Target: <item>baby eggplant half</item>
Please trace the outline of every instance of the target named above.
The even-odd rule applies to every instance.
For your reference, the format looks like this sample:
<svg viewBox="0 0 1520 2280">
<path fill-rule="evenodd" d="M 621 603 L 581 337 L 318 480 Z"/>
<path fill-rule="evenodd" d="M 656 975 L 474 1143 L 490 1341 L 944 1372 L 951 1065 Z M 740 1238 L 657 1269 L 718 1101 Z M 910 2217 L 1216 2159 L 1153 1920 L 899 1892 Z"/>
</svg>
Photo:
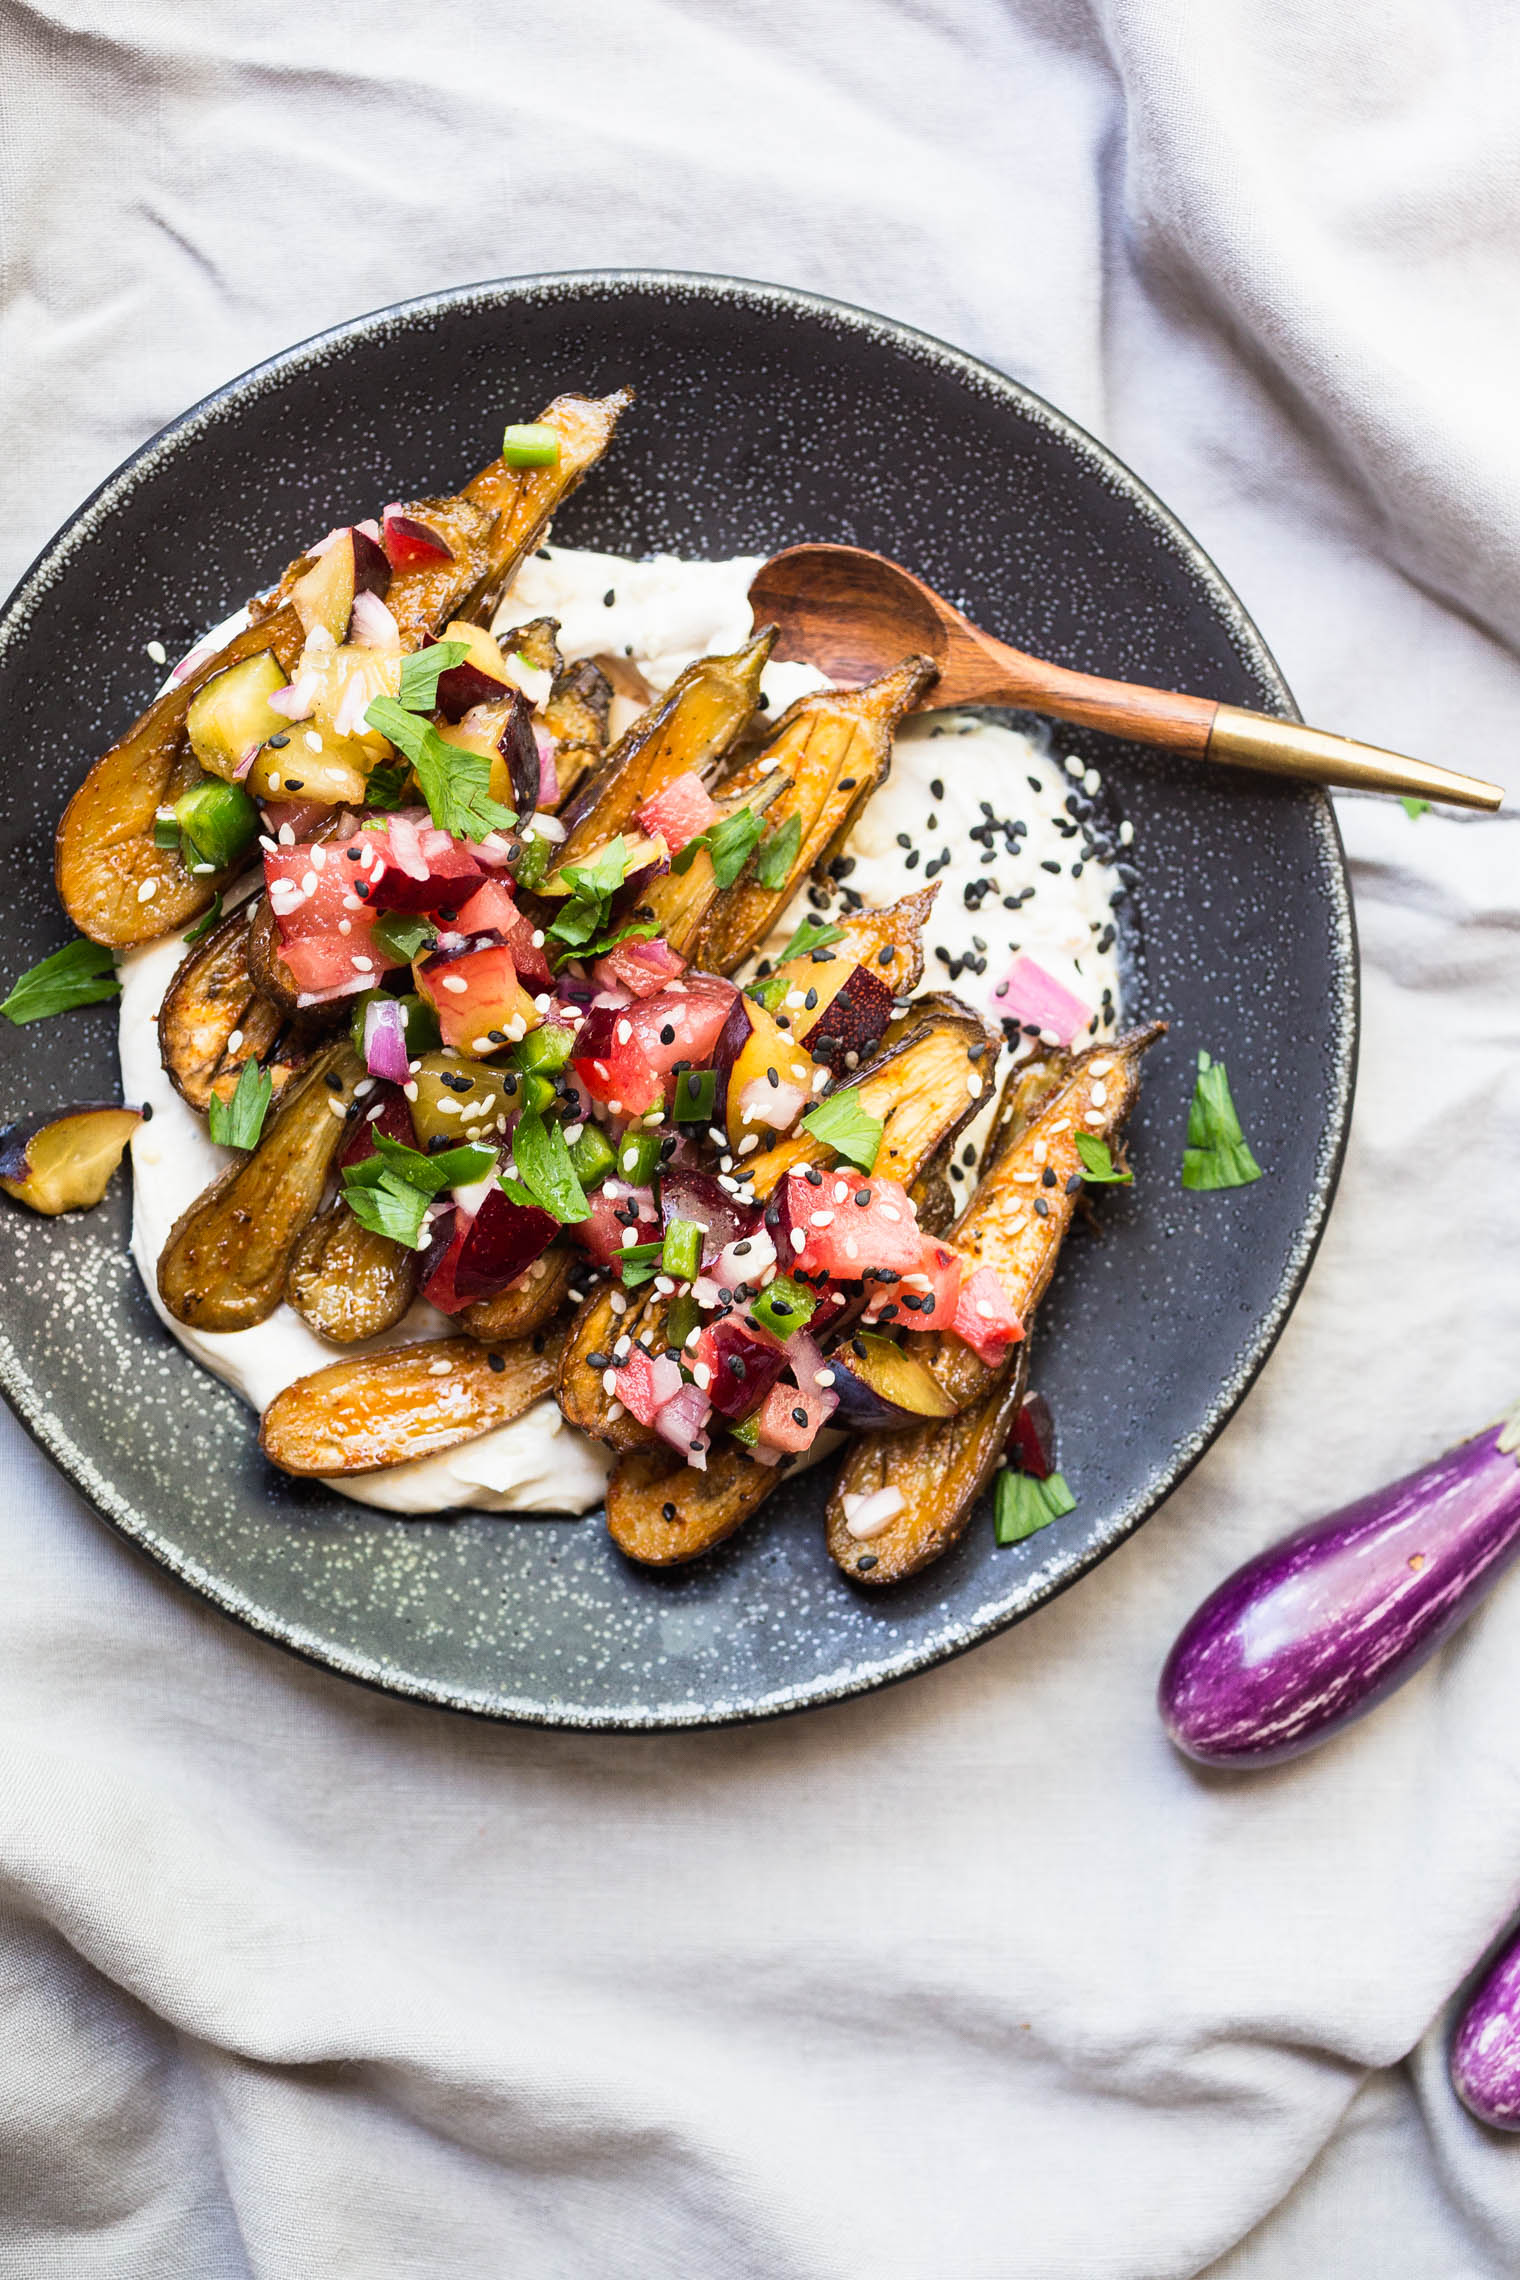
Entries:
<svg viewBox="0 0 1520 2280">
<path fill-rule="evenodd" d="M 339 1477 L 370 1472 L 439 1453 L 511 1422 L 553 1388 L 562 1340 L 541 1334 L 489 1347 L 469 1337 L 422 1341 L 338 1362 L 299 1380 L 276 1396 L 264 1412 L 259 1439 L 266 1455 L 284 1471 L 304 1476 Z"/>
<path fill-rule="evenodd" d="M 286 1301 L 315 1333 L 338 1344 L 354 1344 L 388 1332 L 405 1316 L 416 1294 L 420 1273 L 420 1255 L 409 1247 L 363 1226 L 341 1197 L 305 1227 L 291 1259 L 285 1290 Z"/>
<path fill-rule="evenodd" d="M 107 1104 L 95 1104 L 63 1111 L 52 1116 L 13 1124 L 0 1133 L 0 1189 L 37 1212 L 48 1216 L 91 1207 L 99 1203 L 142 1116 L 140 1111 Z"/>
<path fill-rule="evenodd" d="M 268 1071 L 278 1097 L 309 1057 L 309 1044 L 291 1027 L 284 1009 L 258 989 L 250 968 L 250 932 L 258 905 L 249 902 L 226 918 L 202 943 L 192 948 L 174 976 L 160 1010 L 158 1025 L 162 1063 L 177 1091 L 194 1108 L 205 1114 L 213 1094 L 228 1098 L 246 1061 L 260 1060 Z"/>
<path fill-rule="evenodd" d="M 330 1044 L 313 1060 L 305 1077 L 282 1103 L 253 1152 L 231 1166 L 186 1212 L 170 1234 L 158 1266 L 158 1291 L 169 1313 L 190 1327 L 213 1332 L 241 1331 L 267 1319 L 282 1298 L 297 1245 L 319 1206 L 355 1101 L 354 1087 L 365 1078 L 365 1067 L 346 1040 Z"/>
</svg>

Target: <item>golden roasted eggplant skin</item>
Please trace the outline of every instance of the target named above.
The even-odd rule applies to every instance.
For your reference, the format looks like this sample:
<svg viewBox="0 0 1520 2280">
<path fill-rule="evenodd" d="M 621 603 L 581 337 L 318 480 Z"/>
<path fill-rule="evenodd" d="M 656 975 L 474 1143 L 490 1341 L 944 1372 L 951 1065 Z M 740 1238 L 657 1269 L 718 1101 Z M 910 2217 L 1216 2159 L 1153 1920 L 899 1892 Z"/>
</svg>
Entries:
<svg viewBox="0 0 1520 2280">
<path fill-rule="evenodd" d="M 354 1105 L 354 1087 L 365 1077 L 364 1065 L 345 1040 L 326 1046 L 268 1124 L 255 1151 L 233 1165 L 190 1207 L 173 1229 L 158 1263 L 158 1290 L 168 1312 L 189 1327 L 216 1333 L 246 1329 L 268 1318 L 284 1294 L 292 1257 L 320 1202 Z"/>
<path fill-rule="evenodd" d="M 988 1161 L 974 1195 L 946 1238 L 972 1266 L 992 1267 L 1026 1329 L 1051 1280 L 1082 1189 L 1083 1169 L 1074 1138 L 1080 1132 L 1108 1142 L 1121 1128 L 1137 1096 L 1142 1056 L 1165 1032 L 1166 1024 L 1156 1023 L 1112 1042 L 1097 1044 L 1072 1059 L 1062 1082 L 1043 1092 L 1036 1114 L 1024 1121 L 1017 1107 L 1002 1119 L 1005 1138 L 995 1158 Z M 934 1333 L 925 1338 L 923 1360 L 959 1410 L 982 1400 L 995 1371 L 952 1333 Z M 1012 1071 L 1004 1098 L 1029 1084 L 1022 1070 Z"/>
<path fill-rule="evenodd" d="M 970 1081 L 985 1085 L 996 1058 L 997 1042 L 979 1015 L 946 992 L 921 1002 L 922 1017 L 869 1065 L 849 1076 L 849 1088 L 858 1092 L 862 1109 L 884 1125 L 873 1171 L 908 1185 L 944 1145 L 951 1144 L 977 1112 L 980 1095 L 972 1095 Z M 757 1199 L 767 1200 L 790 1169 L 833 1161 L 833 1151 L 801 1128 L 751 1159 L 747 1175 Z"/>
<path fill-rule="evenodd" d="M 415 1250 L 363 1226 L 341 1197 L 310 1222 L 295 1247 L 286 1279 L 285 1300 L 314 1333 L 342 1346 L 381 1336 L 401 1321 L 415 1298 L 420 1278 L 420 1256 Z"/>
<path fill-rule="evenodd" d="M 457 1318 L 470 1336 L 488 1342 L 525 1337 L 544 1326 L 560 1311 L 575 1280 L 577 1267 L 587 1272 L 585 1257 L 566 1243 L 554 1243 L 512 1285 L 494 1297 L 472 1303 Z"/>
<path fill-rule="evenodd" d="M 964 1533 L 976 1501 L 996 1468 L 1023 1400 L 1026 1380 L 1025 1348 L 1019 1347 L 978 1404 L 950 1418 L 902 1433 L 865 1435 L 851 1445 L 830 1498 L 825 1535 L 830 1555 L 843 1572 L 863 1584 L 878 1586 L 903 1581 L 942 1555 Z M 879 1534 L 863 1540 L 851 1535 L 843 1497 L 868 1494 L 889 1485 L 901 1490 L 904 1505 Z"/>
<path fill-rule="evenodd" d="M 246 1061 L 258 1061 L 268 1070 L 277 1099 L 309 1058 L 310 1041 L 292 1029 L 285 1009 L 259 991 L 249 966 L 249 939 L 256 906 L 250 902 L 230 915 L 203 942 L 190 949 L 171 983 L 157 1018 L 161 1057 L 172 1084 L 189 1105 L 204 1114 L 213 1095 L 228 1098 Z"/>
<path fill-rule="evenodd" d="M 674 779 L 689 772 L 708 776 L 732 747 L 753 713 L 760 691 L 760 678 L 774 638 L 774 628 L 766 627 L 735 654 L 704 657 L 686 668 L 667 692 L 630 726 L 597 770 L 560 810 L 568 835 L 559 856 L 561 866 L 583 861 L 595 848 L 631 828 L 637 810 Z"/>
<path fill-rule="evenodd" d="M 751 805 L 765 778 L 779 771 L 789 782 L 766 810 L 767 835 L 800 818 L 802 837 L 785 881 L 774 890 L 761 885 L 751 869 L 717 897 L 705 916 L 692 949 L 693 961 L 709 972 L 731 973 L 756 951 L 810 870 L 824 863 L 890 769 L 893 736 L 899 721 L 918 701 L 938 673 L 931 660 L 914 654 L 874 682 L 855 690 L 825 690 L 801 698 L 783 715 L 764 750 L 739 766 L 720 786 L 723 798 Z"/>
<path fill-rule="evenodd" d="M 156 848 L 152 836 L 156 810 L 201 773 L 186 745 L 186 716 L 191 698 L 203 684 L 245 657 L 270 650 L 288 675 L 304 647 L 305 629 L 288 596 L 313 559 L 305 555 L 290 566 L 275 593 L 251 611 L 255 621 L 164 693 L 92 768 L 59 822 L 54 869 L 60 900 L 81 934 L 118 948 L 153 940 L 189 923 L 208 909 L 225 878 L 193 875 L 176 850 Z M 552 466 L 512 470 L 498 456 L 453 500 L 426 502 L 422 510 L 457 549 L 453 561 L 394 574 L 386 598 L 409 649 L 452 617 L 487 618 L 525 552 L 537 544 L 552 515 L 604 452 L 631 393 L 621 389 L 601 400 L 568 395 L 554 400 L 540 417 L 562 437 L 559 458 Z"/>
<path fill-rule="evenodd" d="M 304 1477 L 339 1478 L 364 1474 L 438 1454 L 514 1421 L 553 1388 L 561 1340 L 538 1333 L 532 1337 L 487 1345 L 467 1337 L 416 1342 L 334 1363 L 297 1381 L 274 1398 L 263 1414 L 259 1440 L 266 1456 L 283 1471 Z"/>
<path fill-rule="evenodd" d="M 582 660 L 558 672 L 541 717 L 544 728 L 556 740 L 555 763 L 560 809 L 601 763 L 605 752 L 612 689 L 607 677 L 592 660 Z"/>
<path fill-rule="evenodd" d="M 635 1302 L 620 1316 L 612 1304 L 614 1293 L 610 1285 L 590 1294 L 571 1322 L 558 1375 L 557 1390 L 560 1407 L 568 1423 L 616 1450 L 630 1450 L 648 1442 L 652 1435 L 607 1390 L 604 1382 L 615 1342 L 642 1326 L 643 1312 Z M 592 1356 L 603 1356 L 599 1365 Z"/>
<path fill-rule="evenodd" d="M 80 933 L 117 948 L 160 938 L 202 915 L 226 881 L 223 875 L 194 876 L 175 850 L 155 847 L 153 834 L 156 810 L 200 777 L 201 770 L 187 747 L 185 721 L 190 699 L 207 680 L 244 658 L 271 649 L 287 672 L 296 664 L 305 636 L 296 612 L 287 605 L 258 626 L 245 629 L 156 700 L 117 744 L 95 763 L 63 813 L 55 843 L 55 879 L 63 906 Z"/>
<path fill-rule="evenodd" d="M 670 1451 L 668 1465 L 656 1465 L 648 1431 L 625 1417 L 598 1434 L 611 1445 L 639 1449 L 644 1462 L 625 1456 L 614 1470 L 608 1492 L 608 1527 L 627 1556 L 661 1565 L 693 1559 L 734 1532 L 777 1486 L 783 1471 L 757 1464 L 730 1443 L 716 1439 L 704 1474 Z M 884 1130 L 877 1164 L 905 1183 L 977 1110 L 966 1084 L 968 1075 L 993 1066 L 994 1042 L 978 1014 L 948 995 L 926 1001 L 926 1018 L 856 1079 L 869 1113 L 882 1117 Z M 754 1193 L 762 1200 L 771 1194 L 789 1168 L 831 1155 L 804 1136 L 785 1141 L 751 1162 Z M 572 1424 L 609 1405 L 600 1377 L 586 1369 L 577 1384 L 582 1414 L 561 1403 Z M 653 1351 L 662 1349 L 665 1300 L 648 1299 L 635 1327 L 654 1329 Z M 632 1314 L 617 1323 L 609 1308 L 586 1343 L 595 1348 L 634 1321 Z"/>
<path fill-rule="evenodd" d="M 757 1465 L 730 1443 L 719 1442 L 710 1450 L 707 1471 L 696 1471 L 675 1451 L 660 1445 L 638 1448 L 621 1457 L 608 1482 L 606 1506 L 609 1533 L 621 1552 L 643 1566 L 680 1566 L 711 1550 L 734 1533 L 776 1487 L 780 1469 Z"/>
</svg>

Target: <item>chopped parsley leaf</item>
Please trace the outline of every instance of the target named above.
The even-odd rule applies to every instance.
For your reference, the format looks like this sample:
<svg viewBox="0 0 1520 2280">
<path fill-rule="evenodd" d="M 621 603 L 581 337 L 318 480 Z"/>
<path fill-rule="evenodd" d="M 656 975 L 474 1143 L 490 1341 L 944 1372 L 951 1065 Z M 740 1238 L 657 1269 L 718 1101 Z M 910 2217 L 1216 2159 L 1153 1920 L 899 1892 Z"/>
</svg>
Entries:
<svg viewBox="0 0 1520 2280">
<path fill-rule="evenodd" d="M 76 1007 L 116 997 L 121 993 L 111 949 L 80 936 L 23 974 L 0 1005 L 0 1013 L 19 1026 Z"/>
<path fill-rule="evenodd" d="M 759 884 L 772 892 L 786 886 L 800 849 L 803 823 L 799 814 L 793 814 L 771 833 L 760 848 L 756 861 L 755 874 Z"/>
<path fill-rule="evenodd" d="M 1194 1094 L 1190 1108 L 1181 1180 L 1185 1189 L 1206 1191 L 1249 1185 L 1263 1175 L 1247 1143 L 1232 1099 L 1224 1063 L 1212 1061 L 1207 1051 L 1200 1051 Z"/>
<path fill-rule="evenodd" d="M 1133 1172 L 1116 1166 L 1108 1142 L 1092 1134 L 1077 1132 L 1073 1136 L 1085 1179 L 1092 1184 L 1130 1184 L 1133 1180 Z"/>
<path fill-rule="evenodd" d="M 374 698 L 365 714 L 365 724 L 384 736 L 410 760 L 435 825 L 455 837 L 478 841 L 491 832 L 509 830 L 517 820 L 514 812 L 489 797 L 490 763 L 487 757 L 447 742 L 436 729 L 391 697 Z"/>
<path fill-rule="evenodd" d="M 802 1118 L 803 1127 L 819 1140 L 862 1170 L 868 1172 L 873 1168 L 884 1128 L 882 1121 L 865 1113 L 856 1087 L 827 1095 Z"/>
<path fill-rule="evenodd" d="M 213 1094 L 208 1105 L 208 1124 L 210 1137 L 216 1144 L 250 1151 L 257 1146 L 273 1091 L 272 1076 L 251 1058 L 243 1064 L 235 1090 L 229 1101 Z"/>
</svg>

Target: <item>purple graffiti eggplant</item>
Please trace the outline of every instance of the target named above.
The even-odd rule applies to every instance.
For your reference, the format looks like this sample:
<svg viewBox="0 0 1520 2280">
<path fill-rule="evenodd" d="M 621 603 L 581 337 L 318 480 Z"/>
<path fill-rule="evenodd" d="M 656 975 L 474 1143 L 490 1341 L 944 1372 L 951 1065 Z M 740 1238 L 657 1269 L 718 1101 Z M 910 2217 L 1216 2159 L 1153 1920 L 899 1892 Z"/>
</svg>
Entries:
<svg viewBox="0 0 1520 2280">
<path fill-rule="evenodd" d="M 1167 1732 L 1180 1749 L 1204 1763 L 1248 1768 L 1280 1762 L 1314 1746 L 1372 1708 L 1405 1681 L 1468 1615 L 1520 1550 L 1520 1426 L 1508 1422 L 1466 1441 L 1410 1475 L 1298 1531 L 1238 1569 L 1198 1609 L 1176 1640 L 1160 1680 L 1159 1705 Z"/>
<path fill-rule="evenodd" d="M 1520 2133 L 1520 1934 L 1507 1942 L 1466 2007 L 1453 2038 L 1449 2059 L 1450 2079 L 1459 2098 L 1475 2117 L 1495 2128 Z"/>
</svg>

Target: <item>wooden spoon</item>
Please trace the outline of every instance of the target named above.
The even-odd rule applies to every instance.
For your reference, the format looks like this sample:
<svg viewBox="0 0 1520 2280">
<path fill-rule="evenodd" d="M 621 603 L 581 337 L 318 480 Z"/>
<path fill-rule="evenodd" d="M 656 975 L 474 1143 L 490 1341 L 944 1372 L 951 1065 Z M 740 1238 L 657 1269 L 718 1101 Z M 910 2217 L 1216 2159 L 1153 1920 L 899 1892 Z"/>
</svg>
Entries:
<svg viewBox="0 0 1520 2280">
<path fill-rule="evenodd" d="M 1491 811 L 1502 804 L 1503 787 L 1291 721 L 1194 696 L 1082 674 L 1010 647 L 981 630 L 912 573 L 877 553 L 847 545 L 807 543 L 784 550 L 761 567 L 749 590 L 757 625 L 773 621 L 779 629 L 772 657 L 808 662 L 831 680 L 847 683 L 874 679 L 912 651 L 932 657 L 940 672 L 920 706 L 1001 705 L 1030 710 L 1221 764 L 1258 769 L 1314 782 L 1422 798 Z"/>
</svg>

